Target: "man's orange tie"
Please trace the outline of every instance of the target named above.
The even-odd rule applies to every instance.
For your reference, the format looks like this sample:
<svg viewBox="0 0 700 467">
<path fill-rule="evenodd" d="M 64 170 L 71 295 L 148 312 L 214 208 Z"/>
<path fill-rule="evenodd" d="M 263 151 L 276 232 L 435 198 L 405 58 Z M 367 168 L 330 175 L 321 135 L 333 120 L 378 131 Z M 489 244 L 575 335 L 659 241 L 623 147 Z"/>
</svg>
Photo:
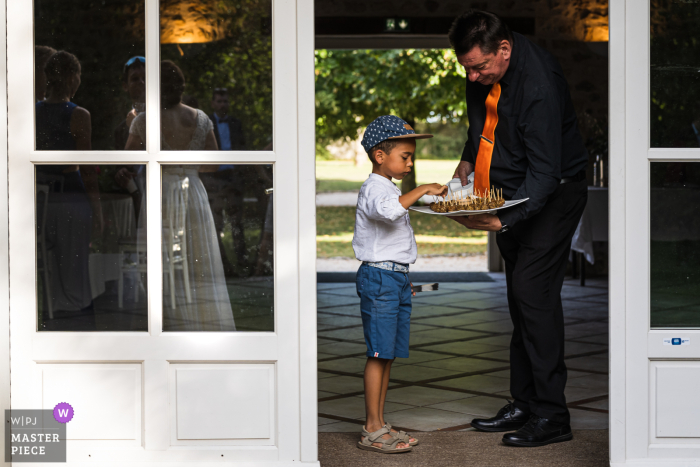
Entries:
<svg viewBox="0 0 700 467">
<path fill-rule="evenodd" d="M 501 92 L 501 87 L 499 83 L 495 83 L 485 101 L 486 111 L 486 117 L 484 127 L 481 136 L 475 166 L 474 189 L 474 194 L 478 193 L 482 196 L 486 191 L 490 189 L 490 179 L 489 175 L 491 162 L 495 141 L 495 130 L 498 122 L 497 107 Z"/>
</svg>

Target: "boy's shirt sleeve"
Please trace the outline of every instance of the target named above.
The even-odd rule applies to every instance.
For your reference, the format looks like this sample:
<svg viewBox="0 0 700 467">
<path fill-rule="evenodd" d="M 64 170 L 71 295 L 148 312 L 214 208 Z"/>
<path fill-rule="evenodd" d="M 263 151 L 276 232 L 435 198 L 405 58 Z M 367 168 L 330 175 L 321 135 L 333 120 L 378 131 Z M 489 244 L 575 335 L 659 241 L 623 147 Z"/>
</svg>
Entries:
<svg viewBox="0 0 700 467">
<path fill-rule="evenodd" d="M 366 197 L 366 214 L 369 219 L 391 223 L 405 216 L 408 211 L 400 204 L 398 194 L 394 192 L 393 193 L 376 186 L 371 186 L 367 188 Z"/>
</svg>

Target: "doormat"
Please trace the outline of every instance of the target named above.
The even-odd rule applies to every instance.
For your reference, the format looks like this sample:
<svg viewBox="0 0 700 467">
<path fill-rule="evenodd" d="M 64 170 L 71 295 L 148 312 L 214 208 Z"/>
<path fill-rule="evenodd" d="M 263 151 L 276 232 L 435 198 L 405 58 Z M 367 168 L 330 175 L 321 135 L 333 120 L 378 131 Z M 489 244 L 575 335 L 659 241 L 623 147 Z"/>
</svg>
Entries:
<svg viewBox="0 0 700 467">
<path fill-rule="evenodd" d="M 486 272 L 415 272 L 409 274 L 410 279 L 413 283 L 442 282 L 460 282 L 464 283 L 473 282 L 495 282 Z M 356 279 L 356 272 L 318 272 L 317 277 L 317 283 L 354 283 Z"/>
</svg>

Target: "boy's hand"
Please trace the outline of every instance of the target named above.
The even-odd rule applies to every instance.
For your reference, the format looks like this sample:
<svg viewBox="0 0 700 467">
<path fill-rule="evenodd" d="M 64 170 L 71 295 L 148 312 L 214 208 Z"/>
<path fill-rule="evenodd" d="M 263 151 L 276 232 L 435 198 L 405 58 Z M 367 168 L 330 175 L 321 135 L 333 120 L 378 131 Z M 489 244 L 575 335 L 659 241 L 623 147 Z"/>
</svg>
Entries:
<svg viewBox="0 0 700 467">
<path fill-rule="evenodd" d="M 412 296 L 416 296 L 416 292 L 413 289 L 413 285 L 411 281 L 411 286 Z"/>
<path fill-rule="evenodd" d="M 422 196 L 427 195 L 446 196 L 448 189 L 446 185 L 444 186 L 437 183 L 430 184 L 422 185 L 399 197 L 399 203 L 406 209 L 407 209 L 418 201 Z"/>
<path fill-rule="evenodd" d="M 442 185 L 438 183 L 423 185 L 426 190 L 426 195 L 440 196 L 444 196 L 448 193 L 448 189 L 447 185 Z"/>
</svg>

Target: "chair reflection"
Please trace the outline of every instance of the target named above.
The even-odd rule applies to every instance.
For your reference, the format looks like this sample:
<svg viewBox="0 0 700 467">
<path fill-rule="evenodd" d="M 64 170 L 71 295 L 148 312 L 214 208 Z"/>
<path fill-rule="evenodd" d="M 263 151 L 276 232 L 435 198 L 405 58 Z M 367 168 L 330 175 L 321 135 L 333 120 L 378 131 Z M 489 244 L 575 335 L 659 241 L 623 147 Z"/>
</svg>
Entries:
<svg viewBox="0 0 700 467">
<path fill-rule="evenodd" d="M 168 276 L 169 281 L 167 282 L 170 294 L 172 310 L 176 308 L 175 287 L 175 270 L 182 271 L 187 304 L 192 303 L 189 275 L 189 269 L 187 251 L 187 231 L 186 227 L 189 187 L 189 177 L 164 185 L 163 214 L 163 245 L 164 274 Z"/>
<path fill-rule="evenodd" d="M 189 179 L 187 177 L 164 185 L 163 202 L 162 235 L 163 271 L 165 292 L 170 295 L 171 309 L 176 309 L 175 284 L 175 271 L 182 271 L 184 288 L 187 304 L 192 303 L 192 297 L 189 276 L 189 268 L 187 252 L 187 229 L 186 229 L 189 187 Z M 143 283 L 143 275 L 147 273 L 146 238 L 145 233 L 139 233 L 136 238 L 121 238 L 119 244 L 121 263 L 118 290 L 118 307 L 123 308 L 124 286 L 124 278 L 127 273 L 137 273 L 136 285 L 134 289 L 134 299 L 138 304 L 140 288 L 145 290 Z"/>
</svg>

